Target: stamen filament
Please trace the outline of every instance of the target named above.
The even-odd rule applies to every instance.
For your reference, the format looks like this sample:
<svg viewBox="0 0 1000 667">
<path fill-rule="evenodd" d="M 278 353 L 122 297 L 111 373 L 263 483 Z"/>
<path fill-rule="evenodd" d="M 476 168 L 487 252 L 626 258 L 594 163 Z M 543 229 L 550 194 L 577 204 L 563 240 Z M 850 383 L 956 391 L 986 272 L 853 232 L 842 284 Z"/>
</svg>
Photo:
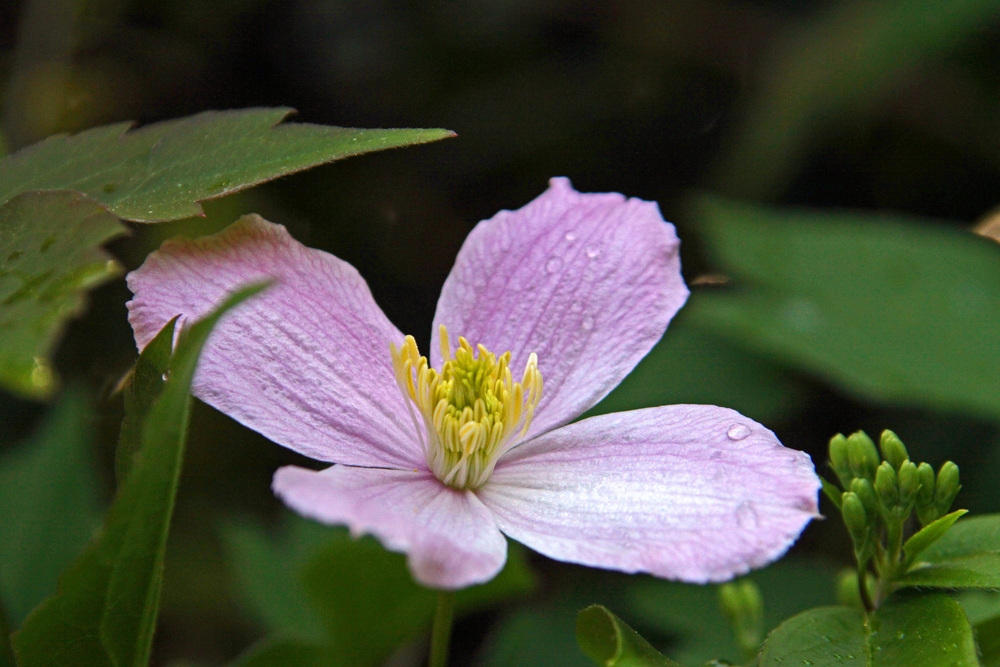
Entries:
<svg viewBox="0 0 1000 667">
<path fill-rule="evenodd" d="M 431 368 L 426 357 L 420 356 L 413 336 L 407 336 L 400 348 L 389 344 L 397 384 L 405 398 L 429 467 L 442 482 L 456 488 L 478 488 L 489 478 L 500 456 L 526 434 L 541 396 L 542 378 L 537 366 L 537 354 L 530 354 L 520 383 L 514 381 L 510 366 L 510 351 L 497 358 L 482 345 L 473 346 L 464 338 L 459 338 L 459 346 L 452 355 L 447 329 L 440 326 L 441 371 Z M 413 410 L 414 405 L 423 418 L 424 428 L 422 433 Z"/>
</svg>

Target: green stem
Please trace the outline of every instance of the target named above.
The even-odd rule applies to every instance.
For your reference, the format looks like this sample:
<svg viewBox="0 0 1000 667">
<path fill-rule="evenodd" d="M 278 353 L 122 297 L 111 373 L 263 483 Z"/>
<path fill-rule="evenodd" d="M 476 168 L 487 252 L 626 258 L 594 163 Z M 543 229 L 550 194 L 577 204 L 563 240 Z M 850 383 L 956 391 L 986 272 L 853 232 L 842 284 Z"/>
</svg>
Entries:
<svg viewBox="0 0 1000 667">
<path fill-rule="evenodd" d="M 879 579 L 876 589 L 874 604 L 879 607 L 893 590 L 893 583 L 901 568 L 903 525 L 902 519 L 895 517 L 888 517 L 886 521 L 887 551 L 883 564 L 879 571 Z"/>
<path fill-rule="evenodd" d="M 859 565 L 857 576 L 860 597 L 865 608 L 866 613 L 872 613 L 875 609 L 875 605 L 868 590 L 867 575 L 867 561 L 863 566 Z"/>
<path fill-rule="evenodd" d="M 446 667 L 447 663 L 454 608 L 454 593 L 450 591 L 438 591 L 437 606 L 433 622 L 430 653 L 428 667 Z"/>
</svg>

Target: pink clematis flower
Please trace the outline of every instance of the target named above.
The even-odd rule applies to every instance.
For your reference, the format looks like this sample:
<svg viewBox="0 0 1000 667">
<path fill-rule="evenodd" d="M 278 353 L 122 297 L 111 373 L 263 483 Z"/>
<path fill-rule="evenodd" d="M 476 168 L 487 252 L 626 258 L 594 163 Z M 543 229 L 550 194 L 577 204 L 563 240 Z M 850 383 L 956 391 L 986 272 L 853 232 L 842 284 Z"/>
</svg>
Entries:
<svg viewBox="0 0 1000 667">
<path fill-rule="evenodd" d="M 348 525 L 354 534 L 372 533 L 389 549 L 406 553 L 413 576 L 427 586 L 452 590 L 491 579 L 506 562 L 506 535 L 553 559 L 700 583 L 725 580 L 780 557 L 817 511 L 818 480 L 808 455 L 783 447 L 771 431 L 734 411 L 716 406 L 675 405 L 600 416 L 570 424 L 617 385 L 658 340 L 689 294 L 680 273 L 677 237 L 654 203 L 609 194 L 580 194 L 564 179 L 552 179 L 548 191 L 518 211 L 504 211 L 478 225 L 466 239 L 438 302 L 429 361 L 382 313 L 357 270 L 340 259 L 296 242 L 283 227 L 249 215 L 214 237 L 169 240 L 129 277 L 129 319 L 140 349 L 176 314 L 185 322 L 201 317 L 237 286 L 269 276 L 278 280 L 268 291 L 237 308 L 218 325 L 201 356 L 193 387 L 195 396 L 283 446 L 332 465 L 320 472 L 290 465 L 276 471 L 273 489 L 293 510 L 324 523 Z"/>
</svg>

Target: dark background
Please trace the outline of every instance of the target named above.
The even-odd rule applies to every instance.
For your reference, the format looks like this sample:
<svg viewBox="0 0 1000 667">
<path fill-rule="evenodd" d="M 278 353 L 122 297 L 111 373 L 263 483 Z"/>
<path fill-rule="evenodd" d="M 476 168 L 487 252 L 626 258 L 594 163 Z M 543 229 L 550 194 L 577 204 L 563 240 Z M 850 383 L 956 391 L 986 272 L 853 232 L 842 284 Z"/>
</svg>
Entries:
<svg viewBox="0 0 1000 667">
<path fill-rule="evenodd" d="M 689 198 L 701 190 L 770 204 L 901 212 L 939 219 L 934 224 L 969 228 L 997 205 L 1000 179 L 1000 8 L 948 31 L 953 8 L 977 3 L 770 1 L 642 1 L 474 0 L 468 3 L 310 0 L 31 0 L 0 4 L 0 63 L 6 140 L 12 150 L 50 135 L 128 119 L 146 123 L 212 109 L 264 106 L 294 106 L 299 121 L 357 127 L 445 127 L 458 133 L 454 140 L 349 159 L 207 204 L 205 218 L 153 226 L 131 225 L 133 234 L 110 248 L 131 269 L 169 235 L 210 232 L 251 211 L 284 224 L 304 243 L 330 251 L 358 267 L 391 320 L 426 348 L 437 293 L 469 228 L 503 208 L 518 208 L 543 191 L 550 176 L 567 175 L 579 191 L 616 191 L 656 202 L 679 229 L 686 280 L 721 272 L 704 249 Z M 217 532 L 218 522 L 250 515 L 274 525 L 288 512 L 269 493 L 270 476 L 279 464 L 304 461 L 198 403 L 172 537 L 156 658 L 159 664 L 223 664 L 262 634 L 242 603 Z M 1000 510 L 1000 496 L 990 482 L 1000 471 L 996 424 L 963 411 L 876 403 L 783 359 L 736 345 L 698 365 L 676 358 L 648 389 L 651 402 L 724 402 L 767 424 L 788 446 L 808 451 L 819 464 L 832 433 L 894 428 L 918 460 L 959 462 L 967 488 L 958 504 L 979 511 Z M 112 391 L 137 355 L 124 314 L 128 291 L 121 279 L 94 292 L 88 314 L 71 325 L 56 360 L 61 376 L 94 397 L 97 469 L 104 499 L 113 493 L 113 457 L 122 400 Z M 533 558 L 541 583 L 534 597 L 458 625 L 455 663 L 505 664 L 503 642 L 524 641 L 518 619 L 544 616 L 571 589 L 594 601 L 619 580 Z M 794 551 L 803 562 L 849 563 L 840 525 L 829 520 L 812 525 Z M 0 444 L 11 449 L 44 418 L 47 406 L 0 395 Z M 867 41 L 872 24 L 898 21 L 899 44 L 873 49 Z M 669 647 L 673 632 L 633 612 L 631 619 Z M 773 381 L 764 385 L 732 377 L 750 364 Z M 940 6 L 930 28 L 920 29 L 917 5 Z M 825 79 L 816 73 L 850 65 Z M 543 633 L 531 642 L 559 642 Z M 626 396 L 613 407 L 635 407 Z"/>
</svg>

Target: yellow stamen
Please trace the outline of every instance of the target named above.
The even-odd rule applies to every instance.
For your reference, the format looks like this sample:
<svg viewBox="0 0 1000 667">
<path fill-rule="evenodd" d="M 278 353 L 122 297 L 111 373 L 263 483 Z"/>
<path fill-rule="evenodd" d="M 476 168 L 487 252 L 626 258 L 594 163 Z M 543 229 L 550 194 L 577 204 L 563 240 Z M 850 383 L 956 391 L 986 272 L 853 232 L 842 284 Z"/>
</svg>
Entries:
<svg viewBox="0 0 1000 667">
<path fill-rule="evenodd" d="M 421 433 L 411 406 L 416 406 L 424 421 L 426 441 L 420 436 L 430 470 L 443 482 L 458 489 L 476 489 L 488 479 L 499 457 L 527 432 L 541 396 L 542 377 L 537 367 L 537 354 L 529 354 L 521 382 L 515 382 L 509 366 L 510 351 L 498 357 L 479 344 L 475 349 L 462 337 L 453 357 L 446 326 L 439 327 L 442 367 L 439 372 L 430 367 L 426 357 L 420 356 L 413 336 L 407 336 L 401 348 L 389 343 L 396 380 L 407 401 L 416 428 Z"/>
</svg>

